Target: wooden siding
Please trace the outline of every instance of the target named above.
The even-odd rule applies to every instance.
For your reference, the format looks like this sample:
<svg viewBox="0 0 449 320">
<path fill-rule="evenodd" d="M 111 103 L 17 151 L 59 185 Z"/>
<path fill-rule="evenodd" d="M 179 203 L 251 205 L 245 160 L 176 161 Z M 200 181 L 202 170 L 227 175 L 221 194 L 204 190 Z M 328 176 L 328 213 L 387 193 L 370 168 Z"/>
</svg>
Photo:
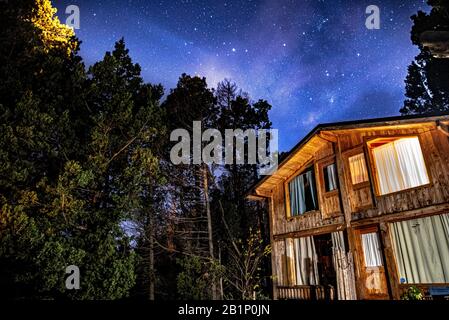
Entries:
<svg viewBox="0 0 449 320">
<path fill-rule="evenodd" d="M 445 203 L 449 201 L 449 140 L 441 131 L 437 130 L 436 126 L 432 127 L 425 126 L 421 128 L 393 130 L 355 131 L 349 133 L 339 134 L 340 147 L 343 152 L 345 161 L 344 168 L 346 175 L 344 179 L 348 190 L 352 209 L 352 220 L 356 220 L 418 209 L 434 205 Z M 386 195 L 377 195 L 375 191 L 376 187 L 373 175 L 375 174 L 369 152 L 370 152 L 366 147 L 366 141 L 376 137 L 398 137 L 401 136 L 418 136 L 419 138 L 429 175 L 430 181 L 430 185 L 423 186 Z M 349 170 L 347 160 L 347 154 L 351 154 L 352 150 L 362 149 L 364 150 L 370 173 L 370 183 L 356 190 L 352 185 L 348 175 Z"/>
<path fill-rule="evenodd" d="M 408 125 L 390 125 L 370 127 L 363 127 L 348 129 L 344 126 L 327 131 L 319 132 L 306 143 L 272 176 L 256 188 L 256 194 L 270 199 L 270 225 L 271 231 L 274 297 L 284 299 L 310 299 L 313 295 L 310 288 L 292 286 L 287 269 L 287 260 L 285 254 L 285 238 L 301 237 L 333 232 L 345 229 L 348 236 L 349 249 L 353 256 L 357 287 L 357 295 L 360 299 L 367 288 L 366 283 L 369 278 L 363 276 L 363 271 L 360 264 L 361 250 L 357 244 L 357 229 L 364 226 L 378 225 L 384 248 L 391 297 L 398 299 L 403 290 L 398 281 L 391 241 L 387 232 L 389 222 L 448 212 L 449 208 L 449 138 L 433 121 Z M 428 185 L 387 195 L 377 195 L 371 155 L 367 143 L 371 139 L 382 137 L 400 137 L 402 136 L 418 136 L 419 138 L 430 180 Z M 319 209 L 296 217 L 289 217 L 286 181 L 299 174 L 312 163 L 314 166 L 319 204 Z M 369 181 L 358 185 L 352 186 L 348 158 L 360 152 L 364 153 L 369 174 Z M 337 191 L 326 192 L 324 186 L 323 167 L 335 162 L 337 166 L 339 187 Z M 314 293 L 317 299 L 321 294 Z"/>
</svg>

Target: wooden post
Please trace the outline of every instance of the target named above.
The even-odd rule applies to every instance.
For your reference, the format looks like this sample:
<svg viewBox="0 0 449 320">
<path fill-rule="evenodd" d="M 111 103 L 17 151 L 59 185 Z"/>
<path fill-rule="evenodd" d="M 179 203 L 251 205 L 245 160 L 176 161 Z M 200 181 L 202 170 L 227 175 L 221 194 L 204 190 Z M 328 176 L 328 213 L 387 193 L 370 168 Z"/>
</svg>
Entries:
<svg viewBox="0 0 449 320">
<path fill-rule="evenodd" d="M 345 175 L 343 158 L 341 148 L 340 139 L 338 138 L 337 148 L 336 153 L 336 161 L 338 173 L 338 177 L 340 182 L 340 188 L 342 204 L 345 221 L 346 230 L 348 239 L 349 251 L 352 253 L 354 266 L 354 275 L 356 279 L 350 279 L 356 287 L 356 298 L 360 297 L 360 285 L 357 277 L 356 276 L 359 272 L 359 268 L 357 262 L 357 253 L 355 244 L 354 231 L 351 225 L 352 213 L 351 205 L 349 201 L 349 189 L 347 185 L 347 179 Z"/>
<path fill-rule="evenodd" d="M 386 261 L 386 269 L 388 276 L 389 283 L 391 291 L 392 298 L 396 300 L 400 300 L 400 292 L 398 275 L 396 263 L 394 256 L 393 248 L 390 235 L 388 222 L 381 222 L 380 225 L 380 231 L 384 248 L 384 253 Z"/>
<path fill-rule="evenodd" d="M 273 225 L 273 221 L 275 212 L 274 211 L 274 199 L 272 195 L 268 200 L 269 216 L 270 237 L 271 251 L 272 274 L 273 296 L 273 300 L 278 300 L 278 275 L 278 271 L 276 267 L 276 260 L 279 256 L 279 253 L 277 251 L 277 247 L 274 243 L 274 239 L 273 232 L 274 234 Z"/>
</svg>

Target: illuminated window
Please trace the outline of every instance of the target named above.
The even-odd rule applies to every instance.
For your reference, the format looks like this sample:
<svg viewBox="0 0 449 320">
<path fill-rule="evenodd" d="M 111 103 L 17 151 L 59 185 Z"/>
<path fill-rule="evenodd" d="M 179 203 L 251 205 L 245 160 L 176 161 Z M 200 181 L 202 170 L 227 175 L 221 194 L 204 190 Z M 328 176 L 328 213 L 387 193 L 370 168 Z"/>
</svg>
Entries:
<svg viewBox="0 0 449 320">
<path fill-rule="evenodd" d="M 379 193 L 383 195 L 400 191 L 428 184 L 429 179 L 418 137 L 412 137 L 410 138 L 388 139 L 377 139 L 369 143 L 370 149 L 371 147 L 376 170 L 378 189 Z"/>
<path fill-rule="evenodd" d="M 362 244 L 365 262 L 365 267 L 375 267 L 382 266 L 381 250 L 380 247 L 379 238 L 377 232 L 362 234 Z"/>
<path fill-rule="evenodd" d="M 352 184 L 355 185 L 369 181 L 369 178 L 364 154 L 362 153 L 361 153 L 356 155 L 349 158 L 349 163 L 351 176 Z"/>
</svg>

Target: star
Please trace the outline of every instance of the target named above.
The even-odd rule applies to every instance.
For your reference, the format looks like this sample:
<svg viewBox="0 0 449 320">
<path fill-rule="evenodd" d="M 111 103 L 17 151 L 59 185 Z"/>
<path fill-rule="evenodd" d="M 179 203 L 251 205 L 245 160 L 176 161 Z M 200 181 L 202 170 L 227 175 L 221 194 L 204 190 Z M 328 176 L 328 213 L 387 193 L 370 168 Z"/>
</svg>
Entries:
<svg viewBox="0 0 449 320">
<path fill-rule="evenodd" d="M 364 9 L 350 1 L 267 0 L 263 1 L 238 0 L 217 2 L 185 0 L 158 1 L 154 2 L 142 0 L 124 1 L 110 1 L 107 7 L 102 3 L 89 0 L 78 0 L 79 8 L 90 8 L 90 19 L 86 19 L 78 35 L 82 43 L 80 54 L 89 64 L 101 60 L 105 51 L 110 51 L 117 39 L 124 37 L 132 59 L 142 67 L 144 80 L 150 83 L 159 82 L 165 86 L 167 95 L 183 72 L 192 74 L 196 71 L 213 79 L 207 82 L 212 89 L 221 78 L 230 77 L 255 100 L 266 99 L 273 107 L 269 116 L 274 128 L 280 128 L 280 149 L 287 150 L 306 134 L 308 128 L 294 125 L 311 115 L 312 109 L 308 109 L 313 103 L 313 124 L 348 120 L 359 114 L 365 118 L 375 115 L 385 116 L 398 113 L 404 96 L 404 77 L 417 49 L 410 41 L 411 22 L 409 17 L 421 10 L 429 10 L 425 0 L 409 0 L 398 4 L 396 0 L 386 0 L 382 2 L 385 24 L 378 33 L 366 29 Z M 54 1 L 61 21 L 66 21 L 64 1 Z M 383 96 L 390 97 L 373 112 L 370 108 Z M 346 19 L 349 13 L 354 19 Z"/>
</svg>

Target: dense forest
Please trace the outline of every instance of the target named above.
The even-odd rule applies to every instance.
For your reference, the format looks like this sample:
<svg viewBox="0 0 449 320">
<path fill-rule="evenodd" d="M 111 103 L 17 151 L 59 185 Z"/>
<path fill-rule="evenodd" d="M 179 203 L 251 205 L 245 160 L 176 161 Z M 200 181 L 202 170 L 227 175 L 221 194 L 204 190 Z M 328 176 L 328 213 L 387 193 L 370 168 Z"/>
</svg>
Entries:
<svg viewBox="0 0 449 320">
<path fill-rule="evenodd" d="M 203 129 L 212 128 L 268 129 L 272 126 L 267 114 L 271 107 L 266 100 L 254 101 L 234 83 L 225 79 L 214 88 L 209 87 L 204 78 L 181 75 L 176 88 L 167 91 L 160 85 L 145 82 L 141 75 L 141 67 L 133 62 L 123 38 L 117 42 L 112 52 L 106 52 L 103 59 L 87 67 L 79 54 L 80 42 L 73 30 L 59 21 L 49 0 L 20 0 L 0 3 L 0 132 L 0 294 L 3 299 L 241 299 L 267 298 L 269 293 L 269 237 L 265 204 L 246 201 L 245 194 L 258 177 L 258 165 L 173 165 L 170 160 L 170 132 L 178 127 L 192 132 L 192 121 L 201 121 Z M 80 274 L 80 289 L 71 291 L 66 288 L 66 267 L 78 266 Z"/>
</svg>

